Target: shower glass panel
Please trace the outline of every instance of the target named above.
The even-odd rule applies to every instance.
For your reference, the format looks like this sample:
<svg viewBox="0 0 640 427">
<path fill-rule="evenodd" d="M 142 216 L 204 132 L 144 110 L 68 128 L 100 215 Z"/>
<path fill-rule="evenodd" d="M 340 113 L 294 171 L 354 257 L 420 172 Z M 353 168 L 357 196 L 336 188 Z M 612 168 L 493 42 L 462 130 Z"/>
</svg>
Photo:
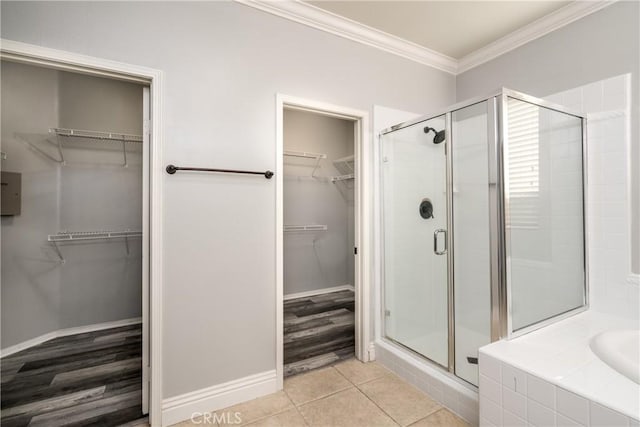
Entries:
<svg viewBox="0 0 640 427">
<path fill-rule="evenodd" d="M 491 342 L 491 297 L 489 284 L 491 280 L 490 261 L 489 174 L 488 115 L 489 101 L 484 101 L 452 112 L 452 129 L 453 225 L 453 247 L 455 291 L 455 374 L 474 385 L 478 385 L 478 348 Z"/>
<path fill-rule="evenodd" d="M 443 133 L 436 134 L 445 128 L 445 116 L 441 115 L 381 136 L 382 182 L 383 189 L 384 289 L 384 330 L 386 337 L 414 351 L 443 366 L 448 366 L 448 319 L 446 233 L 447 223 L 447 193 L 445 144 L 442 140 Z M 425 133 L 427 127 L 434 129 Z"/>
<path fill-rule="evenodd" d="M 583 139 L 582 118 L 513 98 L 507 96 L 506 109 L 506 134 L 503 152 L 507 264 L 507 281 L 511 318 L 510 330 L 514 332 L 585 305 L 585 250 L 583 192 Z"/>
<path fill-rule="evenodd" d="M 383 131 L 380 137 L 382 269 L 382 287 L 383 335 L 392 351 L 413 350 L 469 383 L 478 385 L 478 349 L 494 340 L 510 339 L 585 310 L 588 299 L 588 272 L 584 228 L 586 119 L 560 106 L 503 87 L 495 95 L 454 105 L 441 115 L 400 124 Z"/>
</svg>

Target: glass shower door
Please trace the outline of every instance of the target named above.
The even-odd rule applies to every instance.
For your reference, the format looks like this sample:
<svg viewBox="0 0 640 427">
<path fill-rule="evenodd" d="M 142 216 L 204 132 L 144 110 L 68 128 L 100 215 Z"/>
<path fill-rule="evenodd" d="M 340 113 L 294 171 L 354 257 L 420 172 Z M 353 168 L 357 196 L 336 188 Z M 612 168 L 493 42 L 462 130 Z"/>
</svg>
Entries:
<svg viewBox="0 0 640 427">
<path fill-rule="evenodd" d="M 490 285 L 491 281 L 490 212 L 491 207 L 490 198 L 489 175 L 490 152 L 489 145 L 489 129 L 495 120 L 493 103 L 483 101 L 452 112 L 451 139 L 453 202 L 453 272 L 455 280 L 454 292 L 455 322 L 455 375 L 473 384 L 478 386 L 478 349 L 491 342 L 491 300 Z"/>
<path fill-rule="evenodd" d="M 381 138 L 381 155 L 384 255 L 384 332 L 386 337 L 446 367 L 448 363 L 448 312 L 447 289 L 447 199 L 446 160 L 444 136 L 445 120 L 444 115 L 385 134 Z"/>
</svg>

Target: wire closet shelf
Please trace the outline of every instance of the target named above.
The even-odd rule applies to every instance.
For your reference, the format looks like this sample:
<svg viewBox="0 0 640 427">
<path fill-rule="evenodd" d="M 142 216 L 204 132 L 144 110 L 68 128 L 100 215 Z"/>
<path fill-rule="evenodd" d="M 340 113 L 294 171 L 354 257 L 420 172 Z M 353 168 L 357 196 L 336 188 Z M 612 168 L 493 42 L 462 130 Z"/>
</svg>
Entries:
<svg viewBox="0 0 640 427">
<path fill-rule="evenodd" d="M 58 162 L 65 165 L 66 161 L 64 157 L 63 146 L 63 141 L 67 138 L 82 138 L 102 142 L 108 142 L 121 143 L 124 162 L 123 163 L 124 168 L 128 166 L 126 148 L 126 144 L 139 144 L 143 143 L 143 136 L 141 135 L 128 134 L 112 132 L 85 130 L 65 128 L 50 128 L 48 132 L 56 136 L 57 147 L 60 158 Z"/>
<path fill-rule="evenodd" d="M 129 243 L 129 238 L 143 237 L 142 231 L 123 230 L 121 231 L 90 231 L 74 232 L 64 231 L 47 236 L 47 241 L 53 244 L 55 250 L 60 259 L 61 264 L 66 262 L 66 261 L 60 250 L 58 244 L 66 242 L 83 241 L 109 240 L 114 239 L 124 239 L 126 244 L 126 251 L 128 256 L 130 254 Z"/>
<path fill-rule="evenodd" d="M 327 159 L 327 154 L 321 153 L 285 150 L 283 153 L 285 157 L 291 157 L 312 159 L 316 161 L 313 169 L 311 173 L 312 178 L 328 180 L 333 183 L 343 181 L 354 180 L 354 157 L 353 155 L 337 159 L 332 162 L 341 175 L 325 177 L 316 176 L 316 172 L 320 166 L 320 162 L 324 159 Z"/>
<path fill-rule="evenodd" d="M 284 232 L 306 232 L 323 231 L 327 231 L 328 229 L 327 225 L 311 224 L 313 225 L 284 225 Z"/>
</svg>

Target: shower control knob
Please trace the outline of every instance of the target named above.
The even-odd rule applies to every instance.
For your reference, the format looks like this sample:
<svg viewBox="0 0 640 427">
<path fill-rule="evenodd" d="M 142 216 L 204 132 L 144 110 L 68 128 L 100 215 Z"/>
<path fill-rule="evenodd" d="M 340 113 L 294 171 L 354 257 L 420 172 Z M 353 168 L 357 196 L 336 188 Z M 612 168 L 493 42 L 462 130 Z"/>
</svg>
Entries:
<svg viewBox="0 0 640 427">
<path fill-rule="evenodd" d="M 427 219 L 434 218 L 433 213 L 433 207 L 432 202 L 428 199 L 423 199 L 420 204 L 419 209 L 420 216 L 424 219 Z"/>
</svg>

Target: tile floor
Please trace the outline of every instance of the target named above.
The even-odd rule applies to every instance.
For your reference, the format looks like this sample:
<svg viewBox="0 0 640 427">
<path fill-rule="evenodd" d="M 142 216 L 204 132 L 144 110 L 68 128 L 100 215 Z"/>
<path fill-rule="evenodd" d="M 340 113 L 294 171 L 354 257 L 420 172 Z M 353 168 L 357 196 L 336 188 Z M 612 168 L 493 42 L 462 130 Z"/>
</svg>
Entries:
<svg viewBox="0 0 640 427">
<path fill-rule="evenodd" d="M 227 416 L 228 425 L 270 426 L 293 427 L 310 426 L 327 427 L 332 426 L 359 427 L 395 426 L 430 427 L 467 427 L 467 423 L 442 407 L 428 396 L 375 362 L 365 364 L 353 359 L 329 367 L 287 378 L 284 384 L 284 390 L 270 395 L 214 412 L 218 417 Z M 187 421 L 174 425 L 179 427 L 194 425 L 227 425 L 223 422 L 219 423 L 202 419 L 195 422 Z M 239 419 L 234 418 L 237 412 Z"/>
</svg>

